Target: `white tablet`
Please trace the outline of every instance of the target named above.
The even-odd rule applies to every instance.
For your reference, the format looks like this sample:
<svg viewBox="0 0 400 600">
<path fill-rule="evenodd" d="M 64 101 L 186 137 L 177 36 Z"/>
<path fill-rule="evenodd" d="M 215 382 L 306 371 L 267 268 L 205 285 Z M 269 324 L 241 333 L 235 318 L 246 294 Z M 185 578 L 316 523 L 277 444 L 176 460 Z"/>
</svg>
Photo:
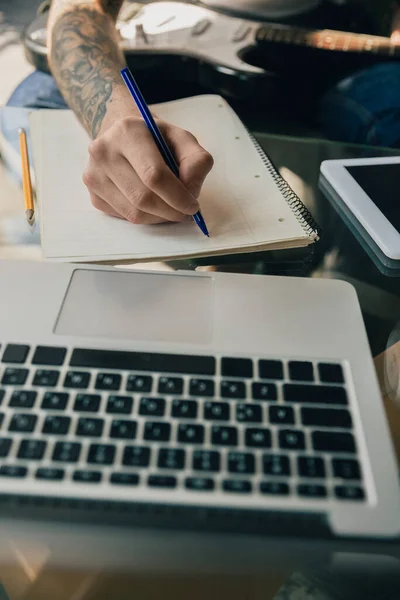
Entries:
<svg viewBox="0 0 400 600">
<path fill-rule="evenodd" d="M 393 268 L 400 268 L 400 156 L 389 157 L 358 159 L 330 160 L 322 162 L 320 183 L 323 190 L 329 192 L 330 197 L 339 205 L 368 243 L 378 258 L 387 266 Z"/>
</svg>

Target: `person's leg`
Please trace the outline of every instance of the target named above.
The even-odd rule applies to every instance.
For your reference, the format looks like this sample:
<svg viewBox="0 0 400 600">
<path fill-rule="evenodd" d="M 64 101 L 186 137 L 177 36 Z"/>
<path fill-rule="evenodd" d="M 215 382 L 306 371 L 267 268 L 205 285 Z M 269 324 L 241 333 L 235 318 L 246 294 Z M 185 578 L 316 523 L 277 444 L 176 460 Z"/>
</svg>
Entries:
<svg viewBox="0 0 400 600">
<path fill-rule="evenodd" d="M 58 89 L 54 79 L 48 74 L 37 71 L 31 74 L 21 82 L 12 94 L 6 105 L 0 112 L 0 149 L 3 159 L 8 165 L 10 169 L 18 176 L 20 172 L 19 157 L 19 144 L 18 131 L 21 127 L 29 131 L 28 115 L 31 110 L 47 108 L 48 109 L 64 109 L 68 108 Z"/>
<path fill-rule="evenodd" d="M 35 71 L 23 80 L 17 87 L 12 94 L 6 106 L 21 107 L 31 109 L 47 108 L 54 109 L 65 109 L 67 106 L 52 76 L 43 72 Z"/>
<path fill-rule="evenodd" d="M 355 143 L 380 146 L 395 147 L 400 146 L 400 64 L 393 62 L 376 65 L 355 74 L 342 81 L 326 94 L 320 103 L 318 115 L 318 122 L 323 132 L 328 138 L 349 143 Z"/>
</svg>

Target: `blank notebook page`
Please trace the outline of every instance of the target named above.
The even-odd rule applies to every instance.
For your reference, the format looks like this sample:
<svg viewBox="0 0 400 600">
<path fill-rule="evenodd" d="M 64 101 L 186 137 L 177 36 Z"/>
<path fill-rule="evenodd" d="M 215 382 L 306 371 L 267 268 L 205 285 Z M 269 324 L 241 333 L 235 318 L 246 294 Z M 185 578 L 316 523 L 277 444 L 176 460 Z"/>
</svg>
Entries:
<svg viewBox="0 0 400 600">
<path fill-rule="evenodd" d="M 192 132 L 203 146 L 214 156 L 215 167 L 206 180 L 200 199 L 201 210 L 210 232 L 210 238 L 205 237 L 192 220 L 183 224 L 137 225 L 104 215 L 92 206 L 88 192 L 82 181 L 82 173 L 87 163 L 89 138 L 71 111 L 42 110 L 31 113 L 30 118 L 34 162 L 41 223 L 41 236 L 44 255 L 47 259 L 70 261 L 114 261 L 130 259 L 134 261 L 210 255 L 304 246 L 314 241 L 294 215 L 240 120 L 226 102 L 218 96 L 211 95 L 191 98 L 154 106 L 154 112 L 160 117 Z"/>
</svg>

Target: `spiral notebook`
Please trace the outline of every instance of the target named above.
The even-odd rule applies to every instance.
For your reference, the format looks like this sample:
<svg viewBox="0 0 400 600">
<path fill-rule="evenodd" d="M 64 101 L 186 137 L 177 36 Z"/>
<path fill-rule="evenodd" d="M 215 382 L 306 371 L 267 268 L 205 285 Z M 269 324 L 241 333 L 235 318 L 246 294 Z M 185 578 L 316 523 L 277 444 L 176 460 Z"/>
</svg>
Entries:
<svg viewBox="0 0 400 600">
<path fill-rule="evenodd" d="M 271 162 L 226 101 L 216 95 L 204 95 L 153 106 L 154 114 L 192 132 L 200 142 L 214 157 L 215 165 L 204 185 L 200 198 L 200 205 L 210 233 L 210 238 L 206 238 L 193 222 L 147 226 L 137 225 L 102 214 L 91 205 L 88 192 L 82 181 L 82 173 L 88 159 L 88 137 L 72 112 L 48 110 L 34 111 L 30 117 L 33 156 L 41 227 L 41 240 L 44 256 L 48 260 L 80 262 L 129 261 L 133 262 L 222 255 L 307 246 L 318 239 L 317 226 L 308 211 L 275 169 Z"/>
</svg>

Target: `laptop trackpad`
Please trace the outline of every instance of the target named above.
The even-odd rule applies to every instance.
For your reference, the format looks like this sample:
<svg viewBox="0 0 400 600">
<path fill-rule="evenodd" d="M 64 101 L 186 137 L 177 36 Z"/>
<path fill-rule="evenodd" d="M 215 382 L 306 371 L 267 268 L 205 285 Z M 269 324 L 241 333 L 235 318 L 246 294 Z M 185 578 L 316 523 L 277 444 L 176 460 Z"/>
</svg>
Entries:
<svg viewBox="0 0 400 600">
<path fill-rule="evenodd" d="M 192 343 L 204 344 L 212 341 L 213 321 L 213 290 L 214 280 L 210 277 L 176 276 L 157 273 L 124 272 L 78 269 L 73 273 L 55 328 L 55 333 L 60 335 L 117 338 L 148 341 Z"/>
</svg>

